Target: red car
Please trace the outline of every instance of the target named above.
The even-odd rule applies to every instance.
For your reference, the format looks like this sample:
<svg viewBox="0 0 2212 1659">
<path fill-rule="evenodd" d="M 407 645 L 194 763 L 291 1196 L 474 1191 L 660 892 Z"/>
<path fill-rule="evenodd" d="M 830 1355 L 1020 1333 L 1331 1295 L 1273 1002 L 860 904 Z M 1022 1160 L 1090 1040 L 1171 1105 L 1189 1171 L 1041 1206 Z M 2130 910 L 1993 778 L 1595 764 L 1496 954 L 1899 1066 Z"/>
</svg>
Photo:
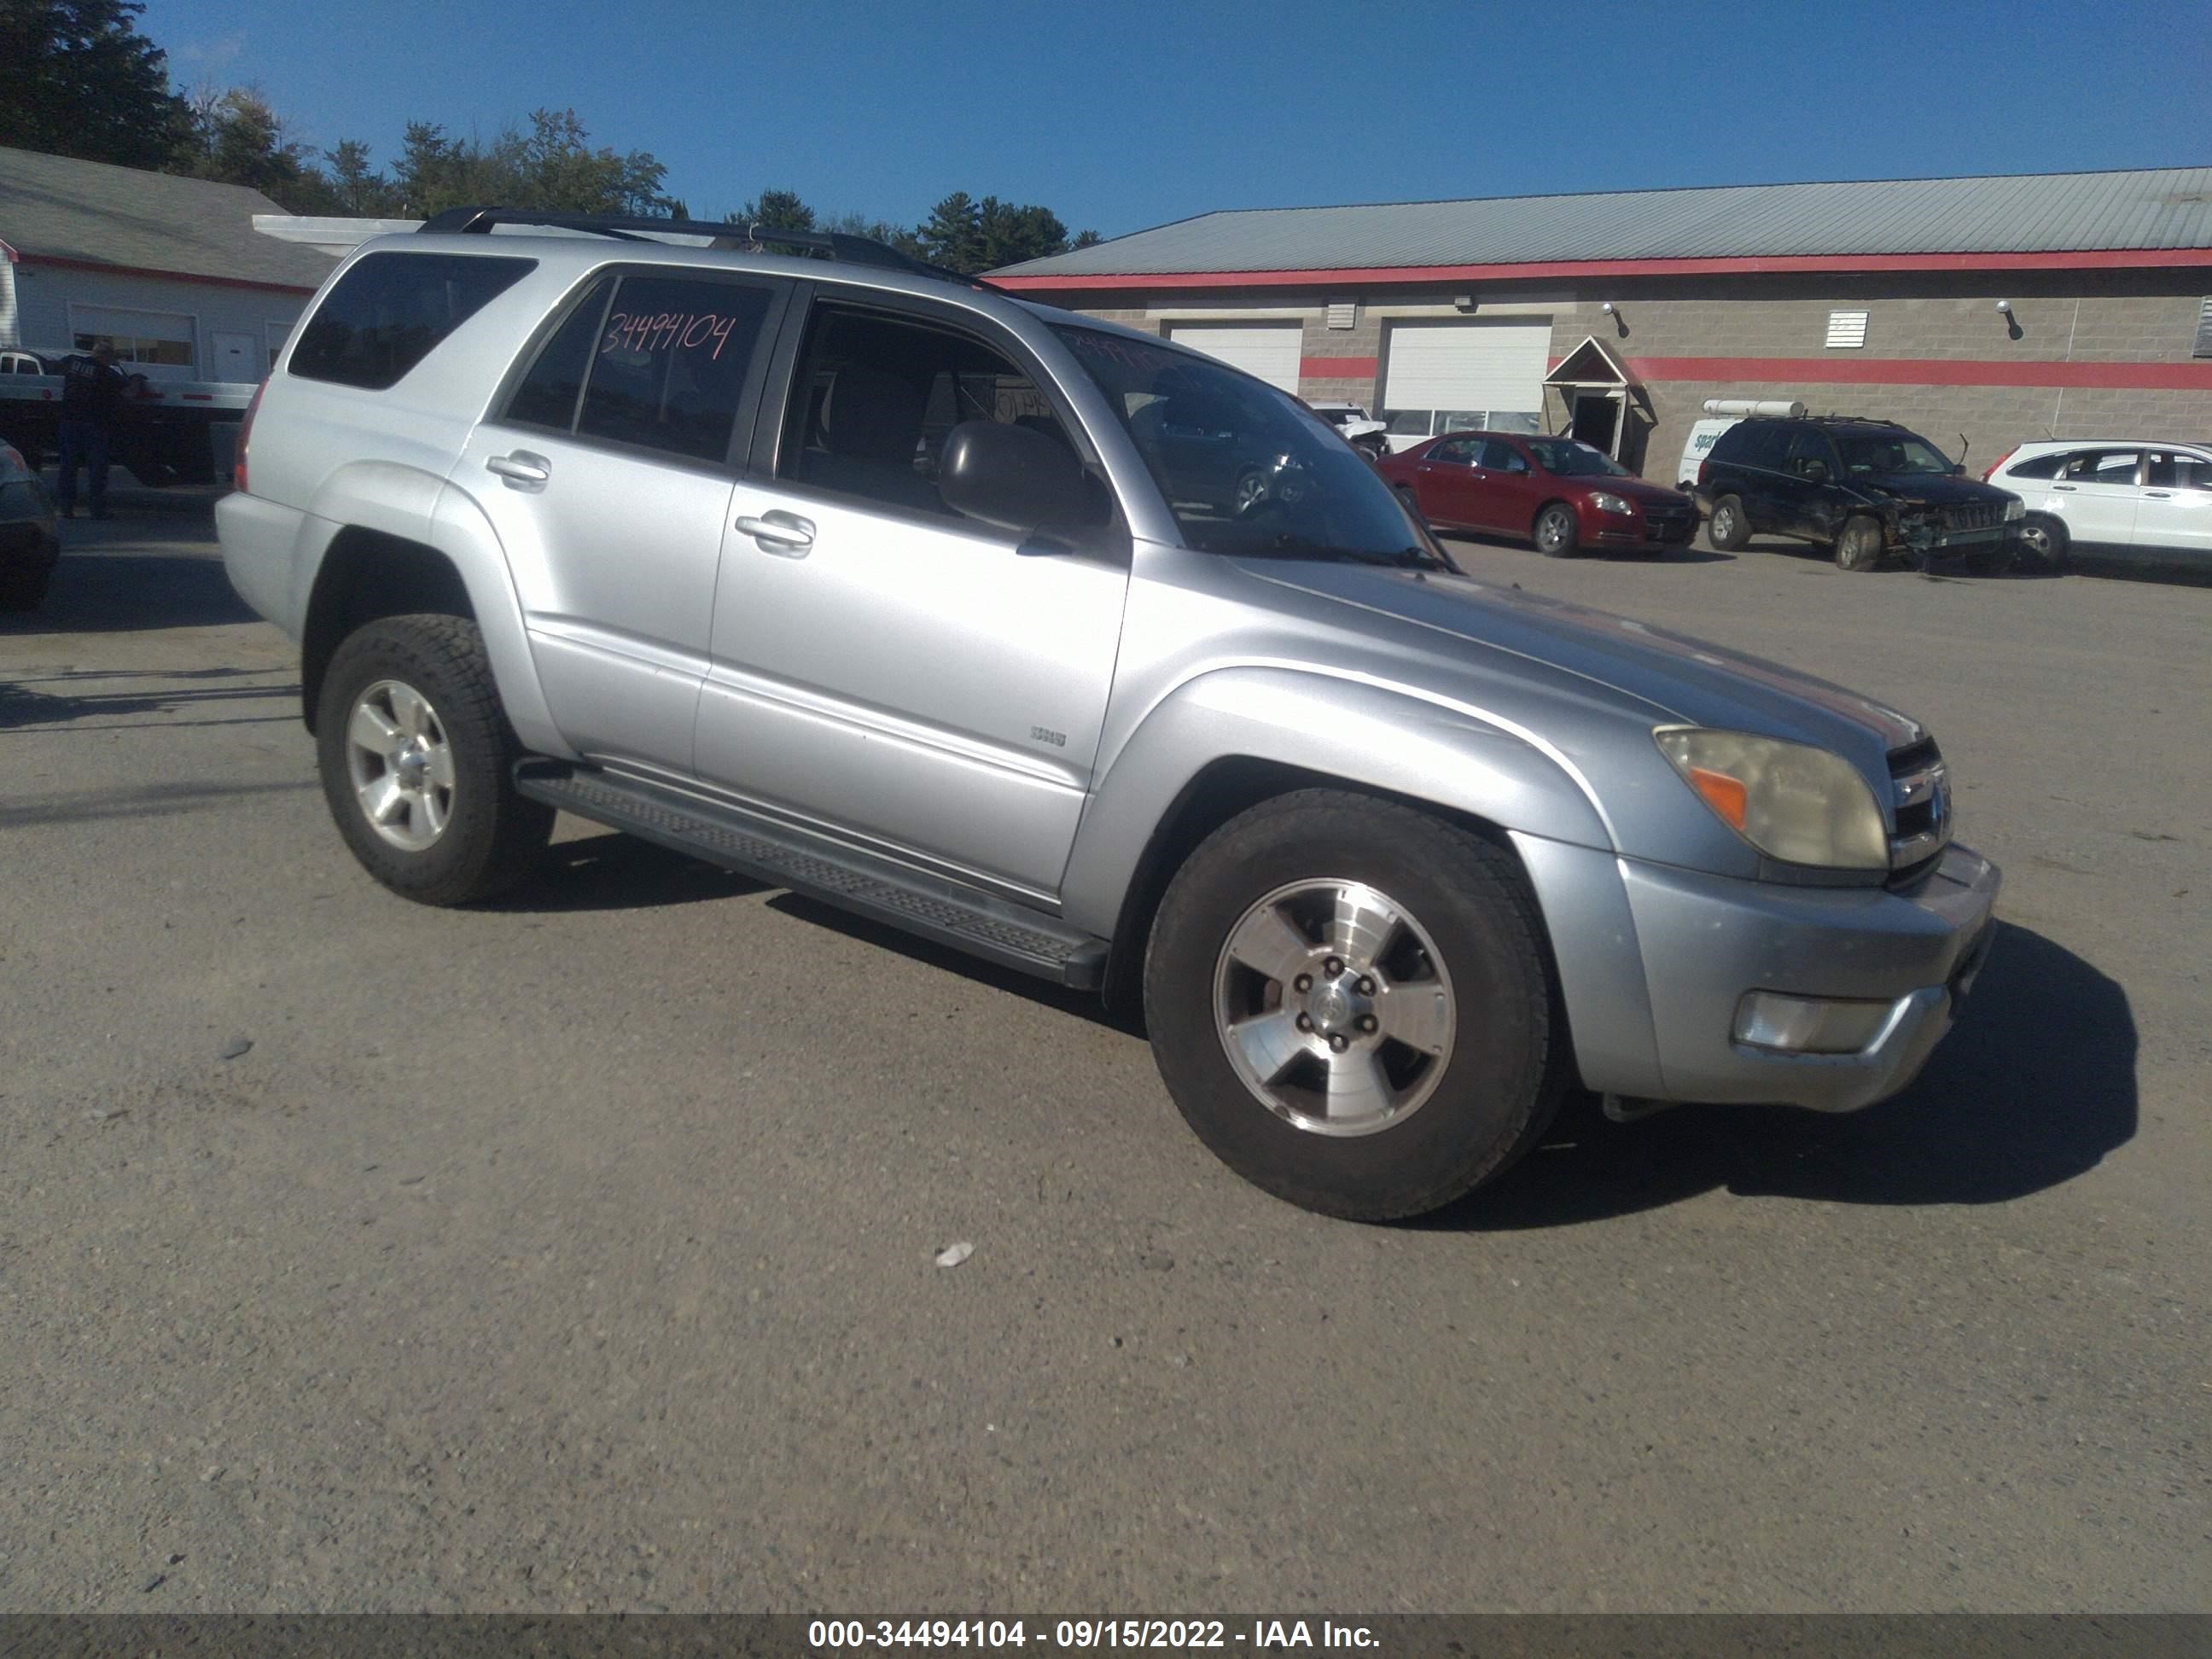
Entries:
<svg viewBox="0 0 2212 1659">
<path fill-rule="evenodd" d="M 1694 503 L 1680 492 L 1643 481 L 1589 445 L 1565 437 L 1462 431 L 1431 439 L 1380 461 L 1376 467 L 1400 495 L 1437 528 L 1529 538 L 1547 556 L 1568 557 L 1582 548 L 1620 549 L 1662 556 L 1666 548 L 1688 545 L 1698 524 Z"/>
</svg>

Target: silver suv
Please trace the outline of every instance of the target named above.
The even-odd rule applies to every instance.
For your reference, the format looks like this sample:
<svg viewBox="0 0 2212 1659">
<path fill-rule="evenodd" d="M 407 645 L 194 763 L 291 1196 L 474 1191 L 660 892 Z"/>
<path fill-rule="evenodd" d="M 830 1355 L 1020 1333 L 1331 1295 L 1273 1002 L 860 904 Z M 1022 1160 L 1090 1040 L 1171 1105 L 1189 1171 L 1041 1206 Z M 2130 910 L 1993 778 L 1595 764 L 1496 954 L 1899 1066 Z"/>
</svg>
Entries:
<svg viewBox="0 0 2212 1659">
<path fill-rule="evenodd" d="M 304 704 L 331 812 L 359 861 L 397 893 L 441 906 L 477 901 L 523 877 L 565 810 L 1141 1011 L 1169 1091 L 1206 1145 L 1268 1191 L 1334 1216 L 1401 1218 L 1454 1200 L 1513 1162 L 1577 1085 L 1625 1115 L 1669 1100 L 1771 1103 L 1846 1111 L 1902 1089 L 1946 1030 L 1987 948 L 1998 872 L 1952 840 L 1946 767 L 1922 726 L 1865 697 L 1644 625 L 1469 579 L 1338 434 L 1291 396 L 1168 341 L 1021 301 L 854 240 L 700 228 L 681 246 L 666 222 L 564 222 L 475 211 L 364 245 L 334 272 L 264 389 L 218 527 L 237 591 L 301 644 Z"/>
</svg>

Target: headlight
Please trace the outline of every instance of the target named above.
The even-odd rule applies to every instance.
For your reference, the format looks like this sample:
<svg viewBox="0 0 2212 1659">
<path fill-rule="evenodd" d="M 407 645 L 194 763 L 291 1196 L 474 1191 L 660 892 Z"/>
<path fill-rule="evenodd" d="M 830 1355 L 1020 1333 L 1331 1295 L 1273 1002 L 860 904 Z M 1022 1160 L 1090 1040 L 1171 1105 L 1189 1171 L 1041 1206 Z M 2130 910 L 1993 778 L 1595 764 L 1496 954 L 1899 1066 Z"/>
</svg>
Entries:
<svg viewBox="0 0 2212 1659">
<path fill-rule="evenodd" d="M 1595 491 L 1587 497 L 1591 505 L 1601 513 L 1626 516 L 1633 516 L 1637 509 L 1626 500 L 1614 493 Z"/>
<path fill-rule="evenodd" d="M 1657 728 L 1653 734 L 1661 751 L 1710 809 L 1748 843 L 1774 859 L 1793 864 L 1848 869 L 1886 869 L 1890 862 L 1886 823 L 1870 788 L 1856 768 L 1831 750 L 1735 732 L 1680 726 Z"/>
<path fill-rule="evenodd" d="M 2024 519 L 2027 511 L 2024 500 L 2015 496 L 2008 501 L 2004 512 L 2004 520 L 2008 522 Z"/>
</svg>

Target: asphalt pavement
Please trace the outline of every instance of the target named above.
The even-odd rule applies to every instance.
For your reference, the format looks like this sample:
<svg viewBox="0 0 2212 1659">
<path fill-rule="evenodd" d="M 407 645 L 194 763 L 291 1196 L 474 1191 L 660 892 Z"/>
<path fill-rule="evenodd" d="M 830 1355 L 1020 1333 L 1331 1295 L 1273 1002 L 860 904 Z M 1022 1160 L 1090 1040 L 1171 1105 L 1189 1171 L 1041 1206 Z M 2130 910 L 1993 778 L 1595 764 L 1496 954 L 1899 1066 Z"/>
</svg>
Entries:
<svg viewBox="0 0 2212 1659">
<path fill-rule="evenodd" d="M 1667 560 L 1545 561 L 1523 546 L 1455 544 L 1474 573 L 1706 635 L 1880 694 L 1929 722 L 1958 773 L 1961 835 L 2005 866 L 2004 932 L 1962 1023 L 1905 1097 L 1856 1117 L 1693 1108 L 1624 1127 L 1578 1110 L 1505 1182 L 1431 1223 L 1367 1229 L 1304 1215 L 1239 1182 L 1184 1130 L 1139 1038 L 1068 996 L 567 819 L 543 876 L 495 907 L 434 913 L 385 894 L 355 866 L 325 816 L 288 645 L 229 593 L 198 502 L 130 495 L 112 524 L 76 523 L 46 609 L 0 622 L 0 1611 L 704 1609 L 899 1613 L 2212 1609 L 2212 1121 L 2205 941 L 2212 935 L 2212 590 L 2104 580 L 1849 575 L 1784 544 Z"/>
</svg>

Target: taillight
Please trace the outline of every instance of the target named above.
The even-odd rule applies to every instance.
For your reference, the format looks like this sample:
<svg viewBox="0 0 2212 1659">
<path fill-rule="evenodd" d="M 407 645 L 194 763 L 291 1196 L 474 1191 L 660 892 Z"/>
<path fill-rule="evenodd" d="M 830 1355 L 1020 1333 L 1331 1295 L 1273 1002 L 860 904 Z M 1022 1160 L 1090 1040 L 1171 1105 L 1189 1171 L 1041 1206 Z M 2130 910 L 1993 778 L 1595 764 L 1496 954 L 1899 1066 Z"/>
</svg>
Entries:
<svg viewBox="0 0 2212 1659">
<path fill-rule="evenodd" d="M 257 385 L 242 418 L 236 447 L 234 471 L 234 488 L 244 493 L 248 489 L 248 454 L 252 427 L 267 382 L 264 381 Z"/>
<path fill-rule="evenodd" d="M 1701 488 L 1705 486 L 1709 480 L 1710 458 L 1700 459 L 1697 477 L 1697 483 Z"/>
<path fill-rule="evenodd" d="M 1983 482 L 1988 482 L 1996 471 L 2000 470 L 2017 452 L 2018 447 L 2016 446 L 2002 453 L 1982 475 Z"/>
</svg>

